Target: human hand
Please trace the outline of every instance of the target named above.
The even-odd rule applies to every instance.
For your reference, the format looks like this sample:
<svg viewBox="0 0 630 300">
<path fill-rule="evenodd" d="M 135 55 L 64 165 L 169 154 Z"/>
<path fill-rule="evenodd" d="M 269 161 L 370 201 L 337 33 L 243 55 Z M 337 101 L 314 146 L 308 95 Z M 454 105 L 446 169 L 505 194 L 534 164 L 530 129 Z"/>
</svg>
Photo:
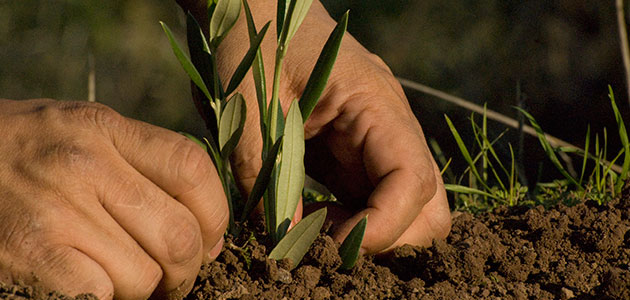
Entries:
<svg viewBox="0 0 630 300">
<path fill-rule="evenodd" d="M 203 259 L 209 261 L 217 256 L 222 246 L 222 236 L 227 225 L 228 215 L 227 203 L 218 177 L 208 156 L 199 146 L 176 133 L 144 123 L 125 118 L 103 105 L 80 102 L 60 102 L 49 100 L 16 101 L 0 100 L 0 206 L 0 281 L 9 283 L 20 281 L 71 294 L 92 292 L 102 299 L 145 299 L 152 295 L 160 297 L 184 296 L 191 289 Z"/>
<path fill-rule="evenodd" d="M 341 209 L 337 206 L 329 206 L 329 214 L 335 225 L 335 238 L 341 241 L 362 217 L 370 215 L 362 248 L 365 253 L 377 253 L 405 244 L 430 245 L 433 238 L 444 238 L 450 230 L 450 213 L 440 174 L 426 144 L 422 130 L 411 110 L 400 85 L 382 60 L 369 52 L 350 36 L 346 34 L 326 90 L 305 126 L 307 173 L 327 186 L 344 205 Z M 311 10 L 290 44 L 284 62 L 281 83 L 280 98 L 286 113 L 291 100 L 300 97 L 319 53 L 335 24 L 319 1 L 314 1 Z M 251 190 L 261 165 L 260 153 L 262 143 L 260 135 L 254 81 L 248 75 L 237 90 L 245 96 L 249 108 L 244 133 L 232 158 L 235 176 L 245 191 Z M 243 15 L 218 49 L 221 78 L 228 78 L 236 68 L 249 43 L 245 21 Z M 258 29 L 266 22 L 275 18 L 275 0 L 249 0 Z M 267 80 L 273 78 L 276 38 L 274 30 L 269 30 L 262 46 Z M 180 4 L 188 5 L 194 13 L 195 0 L 179 0 Z M 202 24 L 208 24 L 204 14 L 196 13 Z M 272 84 L 267 84 L 269 96 Z M 299 206 L 297 214 L 302 214 Z"/>
</svg>

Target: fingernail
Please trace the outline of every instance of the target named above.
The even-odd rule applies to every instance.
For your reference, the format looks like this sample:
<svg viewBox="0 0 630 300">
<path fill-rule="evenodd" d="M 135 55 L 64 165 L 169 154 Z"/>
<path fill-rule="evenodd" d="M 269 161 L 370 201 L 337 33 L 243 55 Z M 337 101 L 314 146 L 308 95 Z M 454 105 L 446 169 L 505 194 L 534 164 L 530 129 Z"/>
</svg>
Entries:
<svg viewBox="0 0 630 300">
<path fill-rule="evenodd" d="M 368 251 L 364 248 L 362 246 L 359 250 L 359 253 L 361 256 L 366 254 L 367 252 Z"/>
<path fill-rule="evenodd" d="M 210 251 L 207 256 L 207 262 L 209 262 L 213 261 L 218 257 L 222 250 L 224 245 L 224 239 L 222 236 L 219 241 L 217 243 Z"/>
</svg>

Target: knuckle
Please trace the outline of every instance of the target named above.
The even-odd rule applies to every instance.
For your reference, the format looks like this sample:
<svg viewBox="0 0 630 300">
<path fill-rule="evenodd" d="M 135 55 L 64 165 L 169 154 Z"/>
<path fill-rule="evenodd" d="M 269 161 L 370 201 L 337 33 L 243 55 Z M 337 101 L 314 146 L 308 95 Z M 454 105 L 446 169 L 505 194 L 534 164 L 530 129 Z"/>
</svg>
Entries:
<svg viewBox="0 0 630 300">
<path fill-rule="evenodd" d="M 164 242 L 168 253 L 168 257 L 173 264 L 183 265 L 188 263 L 200 254 L 202 247 L 201 231 L 198 223 L 193 216 L 179 217 L 172 216 L 164 225 L 164 238 L 165 238 Z"/>
<path fill-rule="evenodd" d="M 177 178 L 187 185 L 183 190 L 190 190 L 197 186 L 209 176 L 214 169 L 208 155 L 200 146 L 184 137 L 183 137 L 173 146 L 173 152 L 168 162 L 169 169 L 174 172 L 175 178 Z"/>
<path fill-rule="evenodd" d="M 83 118 L 88 121 L 100 127 L 115 127 L 119 125 L 123 119 L 123 117 L 115 111 L 109 107 L 98 103 L 82 102 L 65 102 L 60 105 L 60 109 L 65 113 Z"/>
</svg>

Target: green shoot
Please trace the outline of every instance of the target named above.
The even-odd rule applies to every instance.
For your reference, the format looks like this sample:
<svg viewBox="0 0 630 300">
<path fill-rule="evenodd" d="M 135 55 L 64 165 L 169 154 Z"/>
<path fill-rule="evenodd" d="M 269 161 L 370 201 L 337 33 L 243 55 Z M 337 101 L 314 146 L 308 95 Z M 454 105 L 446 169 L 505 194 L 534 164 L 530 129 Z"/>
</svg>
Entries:
<svg viewBox="0 0 630 300">
<path fill-rule="evenodd" d="M 187 14 L 187 31 L 189 49 L 192 59 L 187 57 L 175 40 L 168 26 L 161 23 L 178 60 L 199 91 L 194 97 L 199 112 L 204 119 L 209 130 L 209 136 L 203 145 L 210 155 L 222 182 L 230 211 L 229 231 L 236 234 L 239 230 L 236 226 L 245 221 L 258 202 L 263 197 L 268 234 L 277 244 L 269 256 L 276 259 L 290 258 L 294 267 L 301 259 L 319 233 L 325 219 L 326 210 L 320 210 L 304 218 L 289 232 L 289 227 L 295 214 L 304 186 L 305 173 L 304 160 L 305 147 L 304 140 L 304 123 L 315 107 L 326 85 L 347 27 L 348 16 L 347 12 L 334 29 L 325 45 L 310 76 L 300 101 L 296 99 L 292 102 L 285 119 L 279 97 L 282 65 L 290 42 L 308 13 L 312 0 L 278 0 L 277 30 L 278 34 L 272 93 L 271 99 L 267 99 L 265 78 L 262 54 L 260 47 L 271 23 L 266 24 L 259 32 L 256 28 L 247 0 L 208 0 L 209 27 L 207 31 L 202 29 L 191 14 Z M 261 155 L 263 162 L 253 188 L 242 207 L 236 206 L 231 191 L 235 185 L 231 170 L 229 157 L 236 148 L 243 132 L 247 110 L 246 101 L 240 93 L 234 93 L 251 68 L 256 92 L 263 146 Z M 242 7 L 244 8 L 250 44 L 247 51 L 229 80 L 223 80 L 219 77 L 216 50 L 237 22 Z M 353 246 L 346 249 L 348 257 L 357 256 L 362 239 L 362 234 L 355 233 Z M 222 82 L 227 82 L 227 88 L 223 87 Z"/>
</svg>

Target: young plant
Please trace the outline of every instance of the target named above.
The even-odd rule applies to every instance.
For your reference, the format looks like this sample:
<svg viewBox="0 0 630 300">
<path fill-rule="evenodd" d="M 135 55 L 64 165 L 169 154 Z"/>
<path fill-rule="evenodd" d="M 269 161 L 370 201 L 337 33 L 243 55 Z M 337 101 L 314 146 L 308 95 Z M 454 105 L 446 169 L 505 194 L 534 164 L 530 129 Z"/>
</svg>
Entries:
<svg viewBox="0 0 630 300">
<path fill-rule="evenodd" d="M 481 126 L 477 124 L 472 113 L 470 120 L 479 153 L 473 157 L 450 119 L 445 115 L 446 122 L 451 131 L 460 151 L 468 166 L 456 183 L 444 185 L 446 189 L 459 195 L 457 199 L 462 201 L 454 204 L 458 207 L 462 207 L 469 210 L 476 211 L 488 210 L 502 204 L 513 206 L 523 200 L 527 192 L 527 188 L 519 184 L 513 148 L 508 142 L 508 147 L 510 151 L 510 165 L 506 167 L 495 150 L 494 145 L 505 133 L 505 131 L 491 141 L 487 132 L 487 120 L 484 107 Z M 468 185 L 460 184 L 468 173 Z"/>
<path fill-rule="evenodd" d="M 260 45 L 269 27 L 269 21 L 258 31 L 253 21 L 252 13 L 246 0 L 208 0 L 208 14 L 210 18 L 209 37 L 191 14 L 187 13 L 187 27 L 188 45 L 191 58 L 187 57 L 176 42 L 168 26 L 162 25 L 175 54 L 194 85 L 193 93 L 196 105 L 208 128 L 208 138 L 203 139 L 220 177 L 229 203 L 230 215 L 229 231 L 237 232 L 237 224 L 245 221 L 261 198 L 263 199 L 267 232 L 277 245 L 271 252 L 270 257 L 278 259 L 290 258 L 293 267 L 298 264 L 320 231 L 326 216 L 326 210 L 322 209 L 304 218 L 289 232 L 289 226 L 295 213 L 303 189 L 305 174 L 304 161 L 304 123 L 311 114 L 325 87 L 347 26 L 348 14 L 344 15 L 331 34 L 320 55 L 300 99 L 293 99 L 285 119 L 282 109 L 279 94 L 282 65 L 291 40 L 309 10 L 312 0 L 279 0 L 277 10 L 277 43 L 271 99 L 267 99 L 264 66 Z M 247 109 L 245 100 L 241 94 L 233 92 L 251 68 L 255 84 L 263 146 L 261 156 L 263 163 L 251 192 L 239 212 L 231 192 L 234 182 L 230 169 L 229 157 L 237 145 L 243 130 Z M 245 12 L 250 44 L 248 50 L 229 81 L 222 80 L 218 75 L 216 50 L 237 21 L 242 7 Z M 359 223 L 356 227 L 365 230 L 365 224 Z M 357 241 L 357 232 L 350 238 Z M 359 246 L 351 248 L 358 253 Z M 224 90 L 224 82 L 229 82 Z"/>
</svg>

